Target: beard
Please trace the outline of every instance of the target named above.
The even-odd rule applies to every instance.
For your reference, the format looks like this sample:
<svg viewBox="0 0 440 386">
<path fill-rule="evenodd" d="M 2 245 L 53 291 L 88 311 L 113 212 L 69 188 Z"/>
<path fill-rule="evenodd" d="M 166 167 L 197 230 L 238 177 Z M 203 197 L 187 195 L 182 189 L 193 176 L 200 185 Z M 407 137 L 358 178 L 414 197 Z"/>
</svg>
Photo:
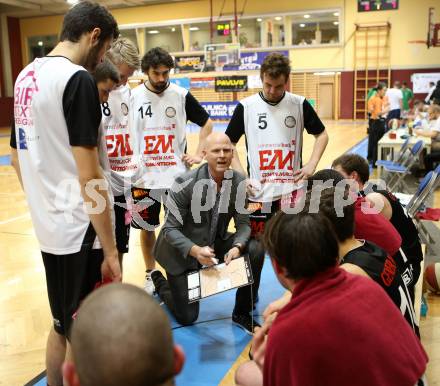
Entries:
<svg viewBox="0 0 440 386">
<path fill-rule="evenodd" d="M 169 82 L 152 82 L 149 78 L 149 82 L 153 88 L 154 88 L 156 92 L 160 92 L 164 91 L 167 87 Z"/>
<path fill-rule="evenodd" d="M 97 66 L 101 61 L 100 52 L 102 48 L 102 43 L 100 43 L 90 49 L 86 58 L 83 66 L 90 72 L 94 72 Z"/>
</svg>

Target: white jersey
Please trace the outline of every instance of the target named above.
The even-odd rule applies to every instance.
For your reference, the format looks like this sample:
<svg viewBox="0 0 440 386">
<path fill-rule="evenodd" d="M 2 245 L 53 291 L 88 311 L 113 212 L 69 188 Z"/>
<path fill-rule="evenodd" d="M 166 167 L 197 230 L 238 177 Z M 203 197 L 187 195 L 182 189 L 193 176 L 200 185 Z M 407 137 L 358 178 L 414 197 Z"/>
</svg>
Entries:
<svg viewBox="0 0 440 386">
<path fill-rule="evenodd" d="M 105 135 L 106 143 L 106 149 L 111 170 L 111 185 L 114 196 L 122 195 L 125 191 L 130 189 L 131 185 L 131 181 L 137 173 L 139 157 L 137 152 L 138 146 L 134 143 L 135 139 L 129 125 L 130 87 L 127 85 L 122 85 L 110 93 L 108 101 L 102 104 L 102 123 Z"/>
<path fill-rule="evenodd" d="M 269 202 L 280 199 L 282 195 L 290 193 L 299 188 L 294 182 L 294 171 L 300 169 L 302 140 L 302 134 L 304 126 L 303 107 L 304 97 L 287 92 L 284 97 L 278 104 L 273 105 L 263 100 L 259 93 L 241 100 L 244 110 L 244 126 L 247 144 L 247 150 L 250 179 L 257 188 L 256 195 L 252 197 L 252 201 Z"/>
<path fill-rule="evenodd" d="M 59 255 L 75 253 L 82 247 L 86 231 L 90 224 L 89 217 L 85 210 L 79 184 L 77 168 L 71 149 L 66 121 L 63 110 L 63 97 L 66 86 L 75 73 L 86 70 L 63 57 L 45 57 L 36 59 L 22 70 L 17 79 L 14 89 L 14 119 L 19 162 L 23 183 L 36 235 L 43 252 Z"/>
<path fill-rule="evenodd" d="M 170 188 L 176 176 L 186 171 L 187 169 L 181 159 L 185 153 L 187 144 L 186 139 L 186 129 L 187 117 L 185 107 L 185 97 L 189 91 L 174 84 L 169 84 L 166 90 L 159 94 L 150 91 L 144 83 L 133 89 L 130 101 L 131 111 L 130 115 L 132 127 L 137 139 L 142 166 L 142 177 L 135 183 L 135 187 L 150 189 Z"/>
<path fill-rule="evenodd" d="M 403 94 L 401 90 L 396 88 L 391 88 L 386 91 L 386 95 L 388 99 L 389 102 L 390 110 L 393 110 L 400 109 L 400 103 L 402 102 L 403 98 Z"/>
<path fill-rule="evenodd" d="M 109 158 L 107 154 L 107 142 L 102 122 L 101 123 L 99 129 L 98 136 L 99 140 L 98 145 L 98 149 L 99 163 L 101 167 L 105 181 L 106 185 L 106 189 L 108 193 L 109 203 L 112 209 L 114 205 L 114 198 L 112 192 L 112 170 L 111 170 Z M 110 212 L 112 223 L 113 228 L 115 228 L 115 214 L 113 208 Z"/>
</svg>

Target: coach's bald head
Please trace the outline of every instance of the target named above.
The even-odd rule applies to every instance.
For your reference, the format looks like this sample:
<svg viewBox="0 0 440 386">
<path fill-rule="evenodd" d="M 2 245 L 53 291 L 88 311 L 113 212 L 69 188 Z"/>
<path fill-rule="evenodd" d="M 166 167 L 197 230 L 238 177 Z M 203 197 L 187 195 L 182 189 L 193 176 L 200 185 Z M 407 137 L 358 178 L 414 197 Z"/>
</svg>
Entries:
<svg viewBox="0 0 440 386">
<path fill-rule="evenodd" d="M 184 357 L 180 348 L 174 346 L 169 321 L 165 313 L 157 303 L 141 289 L 129 284 L 109 284 L 93 292 L 82 304 L 72 328 L 71 340 L 73 363 L 65 362 L 63 370 L 64 376 L 70 386 L 147 386 L 172 385 L 174 376 L 179 373 L 183 365 Z"/>
<path fill-rule="evenodd" d="M 208 164 L 211 175 L 216 179 L 222 179 L 225 171 L 230 167 L 232 161 L 233 155 L 233 146 L 229 138 L 226 134 L 218 132 L 213 132 L 209 134 L 205 140 L 203 153 L 206 160 Z"/>
</svg>

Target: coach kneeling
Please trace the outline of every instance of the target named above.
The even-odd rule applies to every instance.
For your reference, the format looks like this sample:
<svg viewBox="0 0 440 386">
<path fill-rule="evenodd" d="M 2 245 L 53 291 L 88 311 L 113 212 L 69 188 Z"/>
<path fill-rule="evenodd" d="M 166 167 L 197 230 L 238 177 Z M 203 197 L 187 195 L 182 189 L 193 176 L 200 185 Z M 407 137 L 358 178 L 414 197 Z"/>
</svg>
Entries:
<svg viewBox="0 0 440 386">
<path fill-rule="evenodd" d="M 167 203 L 167 218 L 155 244 L 154 255 L 167 274 L 167 281 L 159 271 L 153 271 L 152 276 L 157 292 L 180 324 L 187 325 L 193 323 L 199 316 L 199 302 L 189 303 L 187 273 L 200 267 L 213 265 L 216 259 L 227 264 L 233 259 L 247 252 L 247 246 L 251 231 L 249 217 L 245 210 L 246 196 L 246 185 L 244 176 L 230 169 L 233 153 L 233 147 L 228 137 L 221 133 L 212 133 L 206 138 L 204 156 L 207 162 L 199 167 L 177 177 L 174 185 L 170 191 Z M 261 251 L 252 251 L 249 256 L 255 284 L 237 289 L 235 306 L 232 317 L 233 321 L 249 333 L 253 333 L 253 327 L 259 325 L 252 318 L 252 292 L 256 297 L 264 255 Z M 232 217 L 235 223 L 236 233 L 229 233 L 227 229 Z"/>
</svg>

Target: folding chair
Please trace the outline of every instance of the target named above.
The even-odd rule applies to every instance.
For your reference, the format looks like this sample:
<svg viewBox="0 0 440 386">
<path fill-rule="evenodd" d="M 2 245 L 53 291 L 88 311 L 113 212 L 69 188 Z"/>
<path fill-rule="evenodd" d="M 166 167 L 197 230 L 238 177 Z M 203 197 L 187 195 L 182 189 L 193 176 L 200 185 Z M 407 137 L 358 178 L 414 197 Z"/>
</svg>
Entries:
<svg viewBox="0 0 440 386">
<path fill-rule="evenodd" d="M 420 211 L 429 197 L 434 191 L 440 183 L 440 164 L 435 170 L 428 173 L 426 175 L 420 183 L 415 193 L 407 205 L 406 208 L 408 215 L 414 218 L 416 214 Z"/>
<path fill-rule="evenodd" d="M 376 162 L 376 166 L 383 167 L 389 165 L 397 164 L 402 163 L 403 160 L 408 150 L 409 150 L 411 137 L 409 135 L 408 137 L 404 142 L 398 153 L 395 156 L 393 160 L 377 160 Z"/>
<path fill-rule="evenodd" d="M 407 192 L 409 191 L 408 186 L 405 184 L 404 179 L 410 173 L 410 169 L 419 159 L 419 157 L 423 149 L 424 144 L 423 140 L 420 140 L 411 147 L 408 157 L 402 161 L 402 163 L 389 165 L 385 165 L 384 170 L 389 174 L 389 179 L 387 182 L 388 188 L 392 193 L 401 186 L 399 185 L 403 185 L 403 190 Z"/>
</svg>

